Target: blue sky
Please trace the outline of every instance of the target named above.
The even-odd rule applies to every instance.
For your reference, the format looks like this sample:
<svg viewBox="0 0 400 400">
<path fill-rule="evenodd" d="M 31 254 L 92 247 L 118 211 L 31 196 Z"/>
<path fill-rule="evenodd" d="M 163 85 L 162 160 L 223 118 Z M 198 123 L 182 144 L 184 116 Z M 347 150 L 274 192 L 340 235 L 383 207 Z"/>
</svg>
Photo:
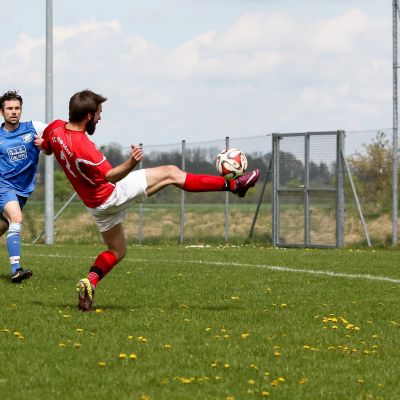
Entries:
<svg viewBox="0 0 400 400">
<path fill-rule="evenodd" d="M 53 2 L 54 22 L 54 118 L 66 118 L 68 100 L 74 92 L 88 87 L 108 97 L 94 140 L 99 145 L 114 141 L 126 146 L 132 143 L 158 144 L 222 139 L 226 136 L 243 137 L 279 132 L 346 129 L 358 130 L 390 127 L 392 123 L 391 14 L 392 1 L 386 0 L 165 0 L 130 1 L 118 0 L 110 2 L 68 0 Z M 0 68 L 0 91 L 17 88 L 24 97 L 24 119 L 44 120 L 45 0 L 21 0 L 13 3 L 0 0 L 0 10 L 2 18 L 2 48 Z"/>
</svg>

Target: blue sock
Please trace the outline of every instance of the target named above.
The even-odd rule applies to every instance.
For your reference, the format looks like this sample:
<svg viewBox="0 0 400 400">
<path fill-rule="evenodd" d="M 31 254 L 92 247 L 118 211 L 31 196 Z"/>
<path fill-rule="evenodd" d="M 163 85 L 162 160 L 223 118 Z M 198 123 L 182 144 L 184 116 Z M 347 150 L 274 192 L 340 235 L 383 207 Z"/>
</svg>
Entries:
<svg viewBox="0 0 400 400">
<path fill-rule="evenodd" d="M 17 223 L 10 223 L 6 241 L 12 273 L 13 275 L 19 267 L 20 269 L 21 240 L 21 224 Z"/>
</svg>

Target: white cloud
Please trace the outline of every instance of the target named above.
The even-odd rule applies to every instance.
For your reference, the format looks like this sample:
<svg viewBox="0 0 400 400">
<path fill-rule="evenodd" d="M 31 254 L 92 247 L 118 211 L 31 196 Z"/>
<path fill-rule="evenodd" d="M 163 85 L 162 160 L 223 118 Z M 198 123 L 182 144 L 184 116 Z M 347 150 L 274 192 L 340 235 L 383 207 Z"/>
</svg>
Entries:
<svg viewBox="0 0 400 400">
<path fill-rule="evenodd" d="M 343 15 L 327 20 L 319 22 L 313 30 L 312 43 L 316 50 L 323 53 L 340 53 L 345 52 L 347 53 L 353 51 L 355 42 L 361 37 L 366 34 L 370 27 L 370 18 L 360 10 L 356 9 L 351 9 Z"/>
<path fill-rule="evenodd" d="M 108 97 L 98 135 L 100 141 L 107 142 L 109 133 L 119 126 L 118 138 L 127 145 L 132 139 L 132 132 L 153 143 L 186 139 L 194 141 L 230 136 L 256 135 L 270 131 L 304 130 L 390 126 L 391 88 L 391 18 L 377 18 L 358 9 L 352 9 L 334 17 L 306 21 L 294 15 L 263 12 L 245 13 L 227 28 L 201 32 L 173 47 L 160 46 L 143 36 L 128 31 L 115 19 L 104 21 L 90 19 L 66 26 L 56 26 L 54 33 L 54 62 L 55 116 L 65 116 L 69 97 L 76 91 L 89 87 Z M 20 85 L 36 100 L 44 83 L 44 38 L 21 34 L 13 47 L 5 48 L 0 55 L 0 79 L 8 85 Z"/>
</svg>

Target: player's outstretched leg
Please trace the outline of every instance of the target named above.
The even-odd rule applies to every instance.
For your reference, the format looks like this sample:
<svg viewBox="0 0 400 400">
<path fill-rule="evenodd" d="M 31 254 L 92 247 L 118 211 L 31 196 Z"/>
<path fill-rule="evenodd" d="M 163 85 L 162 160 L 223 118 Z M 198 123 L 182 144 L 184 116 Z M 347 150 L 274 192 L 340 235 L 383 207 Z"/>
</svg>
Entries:
<svg viewBox="0 0 400 400">
<path fill-rule="evenodd" d="M 260 174 L 259 170 L 255 168 L 255 170 L 247 173 L 237 178 L 233 181 L 234 183 L 234 188 L 231 189 L 232 193 L 236 194 L 240 197 L 244 197 L 249 189 L 252 187 L 254 187 L 259 178 Z"/>
<path fill-rule="evenodd" d="M 91 311 L 94 300 L 94 292 L 92 288 L 90 281 L 86 278 L 84 278 L 80 280 L 79 281 L 76 287 L 77 287 L 78 297 L 78 306 L 79 310 L 86 312 Z"/>
</svg>

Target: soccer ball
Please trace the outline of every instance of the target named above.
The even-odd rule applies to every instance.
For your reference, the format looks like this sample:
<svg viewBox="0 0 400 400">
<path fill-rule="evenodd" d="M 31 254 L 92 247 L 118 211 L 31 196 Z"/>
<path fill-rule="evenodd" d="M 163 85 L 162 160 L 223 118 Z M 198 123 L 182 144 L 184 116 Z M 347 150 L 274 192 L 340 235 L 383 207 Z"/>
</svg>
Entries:
<svg viewBox="0 0 400 400">
<path fill-rule="evenodd" d="M 244 153 L 240 150 L 233 148 L 229 148 L 224 150 L 219 153 L 216 159 L 216 166 L 218 173 L 226 179 L 234 179 L 242 175 L 246 172 L 248 164 L 247 159 Z"/>
</svg>

